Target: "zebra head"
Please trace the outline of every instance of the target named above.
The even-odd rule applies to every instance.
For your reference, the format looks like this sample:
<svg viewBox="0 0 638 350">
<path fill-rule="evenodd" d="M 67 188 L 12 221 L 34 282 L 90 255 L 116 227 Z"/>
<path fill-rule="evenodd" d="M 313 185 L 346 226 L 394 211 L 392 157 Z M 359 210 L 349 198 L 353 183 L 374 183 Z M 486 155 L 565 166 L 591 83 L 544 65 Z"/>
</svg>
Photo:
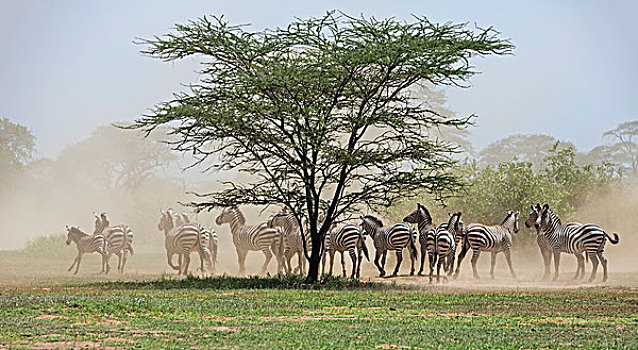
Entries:
<svg viewBox="0 0 638 350">
<path fill-rule="evenodd" d="M 427 225 L 432 224 L 432 218 L 428 210 L 424 206 L 417 202 L 417 209 L 411 213 L 406 216 L 403 220 L 405 222 L 412 223 L 416 223 L 422 225 Z"/>
<path fill-rule="evenodd" d="M 66 245 L 70 245 L 71 241 L 72 241 L 71 234 L 71 229 L 67 226 L 66 225 L 67 235 Z"/>
<path fill-rule="evenodd" d="M 362 227 L 364 232 L 374 238 L 376 233 L 380 231 L 382 229 L 383 225 L 382 221 L 375 217 L 370 215 L 365 215 L 367 216 L 361 216 L 362 222 L 360 226 Z"/>
<path fill-rule="evenodd" d="M 515 233 L 519 233 L 519 212 L 508 211 L 505 219 L 504 220 L 502 225 L 506 226 L 510 229 Z"/>
<path fill-rule="evenodd" d="M 462 213 L 460 212 L 456 212 L 458 213 L 451 213 L 447 228 L 449 232 L 455 235 L 459 235 L 463 230 L 463 226 L 464 226 L 463 222 L 461 221 L 461 217 Z"/>
<path fill-rule="evenodd" d="M 554 231 L 557 227 L 561 225 L 561 221 L 551 209 L 548 204 L 544 204 L 541 211 L 539 216 L 536 221 L 537 227 L 541 228 L 545 231 Z"/>
<path fill-rule="evenodd" d="M 245 224 L 245 219 L 243 215 L 235 205 L 230 207 L 225 207 L 215 221 L 217 225 L 221 225 L 225 223 L 230 223 L 237 218 L 241 224 Z"/>
<path fill-rule="evenodd" d="M 541 209 L 540 204 L 535 205 L 537 206 L 531 205 L 530 204 L 531 211 L 529 214 L 528 218 L 525 222 L 525 226 L 530 229 L 533 225 L 537 228 L 539 227 L 536 222 L 540 215 Z"/>
<path fill-rule="evenodd" d="M 162 215 L 158 224 L 158 229 L 166 234 L 174 227 L 173 220 L 170 209 L 165 212 L 161 210 L 161 215 Z"/>
</svg>

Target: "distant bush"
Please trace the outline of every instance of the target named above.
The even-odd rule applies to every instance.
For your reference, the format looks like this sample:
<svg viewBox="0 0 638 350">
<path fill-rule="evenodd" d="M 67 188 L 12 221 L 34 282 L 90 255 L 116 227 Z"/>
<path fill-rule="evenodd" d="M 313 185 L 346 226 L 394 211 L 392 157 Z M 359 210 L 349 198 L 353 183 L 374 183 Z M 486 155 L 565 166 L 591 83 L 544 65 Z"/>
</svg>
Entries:
<svg viewBox="0 0 638 350">
<path fill-rule="evenodd" d="M 72 246 L 66 246 L 66 234 L 51 234 L 35 237 L 27 242 L 22 252 L 33 256 L 52 257 L 67 257 L 73 255 L 75 248 Z"/>
</svg>

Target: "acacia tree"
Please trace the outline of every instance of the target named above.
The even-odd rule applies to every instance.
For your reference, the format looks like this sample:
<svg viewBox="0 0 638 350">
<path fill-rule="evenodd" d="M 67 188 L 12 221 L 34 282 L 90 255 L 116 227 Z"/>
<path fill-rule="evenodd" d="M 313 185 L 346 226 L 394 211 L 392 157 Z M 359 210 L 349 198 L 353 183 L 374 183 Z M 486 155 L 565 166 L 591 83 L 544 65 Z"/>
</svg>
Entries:
<svg viewBox="0 0 638 350">
<path fill-rule="evenodd" d="M 604 146 L 604 151 L 611 160 L 625 165 L 629 170 L 630 176 L 634 179 L 638 179 L 638 120 L 626 122 L 620 124 L 614 129 L 608 131 L 603 134 L 604 137 L 609 137 L 612 139 L 612 143 L 608 146 Z"/>
<path fill-rule="evenodd" d="M 191 152 L 199 157 L 197 164 L 204 164 L 211 170 L 236 170 L 248 173 L 251 180 L 245 183 L 228 183 L 226 188 L 214 193 L 199 194 L 201 201 L 192 204 L 200 210 L 210 210 L 217 207 L 244 204 L 267 205 L 277 204 L 287 206 L 300 221 L 307 219 L 312 245 L 307 282 L 317 281 L 324 236 L 333 222 L 367 206 L 387 206 L 420 187 L 435 192 L 459 186 L 459 180 L 447 171 L 455 162 L 449 155 L 456 150 L 453 146 L 428 137 L 427 128 L 444 125 L 462 128 L 472 122 L 467 118 L 451 118 L 438 113 L 412 92 L 418 84 L 467 86 L 468 79 L 476 73 L 469 60 L 474 55 L 509 54 L 514 46 L 492 29 L 468 29 L 466 24 L 435 24 L 419 16 L 408 22 L 392 19 L 356 18 L 331 12 L 320 18 L 298 19 L 285 28 L 249 32 L 245 26 L 230 25 L 220 17 L 204 17 L 176 27 L 172 33 L 139 41 L 146 46 L 143 53 L 165 61 L 173 61 L 201 54 L 200 81 L 190 86 L 190 91 L 176 94 L 173 100 L 158 104 L 152 113 L 139 118 L 131 127 L 149 131 L 163 124 L 170 124 L 178 140 L 173 145 L 176 150 Z M 321 211 L 326 219 L 318 224 Z"/>
</svg>

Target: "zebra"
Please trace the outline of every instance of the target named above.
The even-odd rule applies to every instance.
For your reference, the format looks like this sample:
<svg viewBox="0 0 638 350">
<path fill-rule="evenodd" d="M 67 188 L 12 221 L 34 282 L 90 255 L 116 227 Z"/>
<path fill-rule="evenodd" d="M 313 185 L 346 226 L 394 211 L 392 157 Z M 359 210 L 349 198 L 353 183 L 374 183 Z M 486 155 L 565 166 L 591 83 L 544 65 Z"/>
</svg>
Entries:
<svg viewBox="0 0 638 350">
<path fill-rule="evenodd" d="M 430 270 L 429 279 L 431 284 L 435 262 L 437 265 L 437 284 L 440 280 L 440 269 L 442 264 L 444 264 L 444 270 L 448 271 L 448 277 L 452 272 L 456 252 L 457 240 L 457 232 L 462 231 L 460 218 L 462 214 L 459 212 L 450 215 L 449 221 L 440 225 L 435 228 L 428 231 L 428 247 Z"/>
<path fill-rule="evenodd" d="M 417 209 L 413 212 L 406 216 L 403 220 L 405 222 L 416 224 L 418 228 L 419 234 L 419 239 L 421 255 L 420 269 L 419 270 L 418 275 L 422 275 L 424 268 L 424 264 L 427 253 L 427 235 L 428 231 L 435 228 L 432 218 L 428 210 L 424 206 L 417 202 Z"/>
<path fill-rule="evenodd" d="M 352 224 L 348 224 L 340 228 L 334 228 L 328 231 L 324 239 L 324 250 L 322 264 L 322 275 L 325 275 L 325 265 L 328 254 L 330 257 L 329 275 L 332 275 L 334 260 L 334 255 L 337 251 L 340 252 L 343 277 L 346 277 L 346 271 L 344 253 L 347 250 L 352 260 L 352 272 L 351 279 L 359 278 L 362 259 L 362 251 L 368 261 L 370 260 L 367 248 L 365 242 L 365 233 L 363 229 L 360 225 Z"/>
<path fill-rule="evenodd" d="M 218 247 L 218 235 L 212 227 L 206 227 L 202 226 L 202 232 L 200 236 L 204 238 L 204 244 L 198 244 L 198 252 L 200 259 L 200 270 L 202 274 L 206 274 L 205 263 L 207 262 L 205 258 L 210 254 L 210 261 L 208 261 L 210 268 L 210 274 L 214 276 L 216 270 Z M 168 211 L 171 215 L 175 223 L 175 227 L 190 223 L 192 222 L 186 213 L 176 213 L 171 209 L 169 207 Z M 183 260 L 183 256 L 180 253 L 178 262 L 180 266 Z M 208 252 L 203 251 L 203 247 L 208 245 Z"/>
<path fill-rule="evenodd" d="M 78 254 L 71 265 L 68 269 L 69 273 L 75 265 L 76 267 L 74 274 L 78 273 L 81 260 L 83 254 L 95 252 L 99 253 L 102 257 L 102 272 L 108 273 L 110 269 L 108 262 L 104 236 L 101 234 L 90 235 L 81 231 L 79 228 L 66 226 L 67 236 L 66 244 L 69 245 L 74 241 L 78 250 Z"/>
<path fill-rule="evenodd" d="M 482 251 L 491 252 L 491 263 L 490 276 L 494 279 L 494 270 L 496 257 L 499 252 L 503 252 L 505 256 L 512 277 L 517 278 L 511 263 L 510 249 L 512 244 L 512 232 L 516 234 L 519 230 L 519 212 L 508 211 L 506 217 L 501 225 L 487 226 L 480 224 L 470 224 L 468 227 L 464 237 L 463 246 L 458 258 L 458 263 L 454 278 L 458 277 L 461 263 L 467 252 L 471 248 L 473 252 L 471 261 L 472 265 L 474 278 L 479 279 L 476 266 L 479 256 Z"/>
<path fill-rule="evenodd" d="M 536 223 L 537 218 L 539 217 L 542 209 L 539 203 L 535 206 L 531 205 L 531 211 L 528 218 L 525 222 L 525 226 L 529 228 L 533 226 L 536 228 L 537 234 L 537 243 L 540 249 L 545 268 L 542 280 L 548 280 L 550 273 L 550 266 L 552 258 L 552 248 L 549 243 L 547 236 Z M 583 278 L 585 273 L 585 258 L 582 252 L 578 253 L 573 253 L 577 260 L 578 265 L 574 279 Z M 572 222 L 567 224 L 567 226 L 574 226 L 574 228 L 582 226 L 581 223 Z"/>
<path fill-rule="evenodd" d="M 537 218 L 536 223 L 545 235 L 552 250 L 554 257 L 555 272 L 554 281 L 558 279 L 560 256 L 561 251 L 572 253 L 580 253 L 585 252 L 587 257 L 592 263 L 592 273 L 588 281 L 589 282 L 594 280 L 598 268 L 599 258 L 603 268 L 603 282 L 607 282 L 607 260 L 604 254 L 604 248 L 607 239 L 613 244 L 618 244 L 619 240 L 618 234 L 615 232 L 613 240 L 600 226 L 593 224 L 587 224 L 579 226 L 571 225 L 562 225 L 561 221 L 551 209 L 548 204 L 544 204 L 540 216 Z"/>
<path fill-rule="evenodd" d="M 309 230 L 306 228 L 303 232 L 303 238 L 302 236 L 300 225 L 294 215 L 286 207 L 284 210 L 271 218 L 267 223 L 269 227 L 278 227 L 282 230 L 284 246 L 283 254 L 285 265 L 286 273 L 290 275 L 292 268 L 291 259 L 296 255 L 298 255 L 299 264 L 295 271 L 301 274 L 305 269 L 305 252 L 312 249 L 312 243 Z M 304 249 L 304 244 L 302 239 L 304 239 L 306 243 L 306 249 Z"/>
<path fill-rule="evenodd" d="M 364 231 L 372 237 L 376 251 L 375 260 L 374 262 L 380 273 L 380 277 L 386 276 L 384 269 L 388 250 L 395 250 L 397 258 L 397 263 L 394 271 L 392 277 L 397 276 L 402 260 L 402 250 L 407 247 L 410 249 L 411 269 L 410 276 L 414 275 L 414 266 L 417 256 L 417 252 L 415 243 L 416 237 L 416 232 L 413 226 L 405 222 L 399 223 L 389 227 L 384 228 L 382 221 L 373 216 L 367 215 L 362 218 L 362 225 Z M 379 258 L 382 258 L 380 265 Z"/>
<path fill-rule="evenodd" d="M 245 264 L 246 256 L 249 251 L 262 251 L 266 259 L 261 270 L 261 274 L 265 274 L 268 265 L 274 253 L 277 260 L 278 266 L 278 273 L 281 273 L 283 265 L 283 234 L 279 228 L 269 228 L 266 222 L 255 226 L 248 226 L 244 216 L 236 206 L 224 208 L 220 214 L 216 219 L 216 224 L 221 225 L 225 223 L 229 224 L 231 231 L 238 258 L 239 268 L 239 275 L 245 274 Z"/>
<path fill-rule="evenodd" d="M 107 261 L 114 254 L 118 256 L 118 273 L 122 274 L 126 262 L 128 253 L 134 256 L 134 251 L 132 247 L 133 233 L 129 226 L 123 225 L 110 226 L 110 224 L 105 213 L 98 214 L 94 213 L 95 218 L 96 217 L 94 234 L 102 234 L 105 239 L 107 255 Z"/>
<path fill-rule="evenodd" d="M 164 231 L 165 237 L 165 245 L 168 263 L 171 268 L 178 270 L 178 274 L 186 275 L 190 261 L 190 255 L 193 251 L 197 251 L 207 265 L 207 270 L 210 271 L 212 267 L 212 259 L 210 249 L 210 232 L 201 225 L 197 223 L 184 223 L 178 226 L 174 224 L 172 210 L 169 209 L 167 212 L 161 211 L 162 216 L 158 225 L 159 230 Z M 173 265 L 172 258 L 173 254 L 179 254 L 179 266 Z"/>
</svg>

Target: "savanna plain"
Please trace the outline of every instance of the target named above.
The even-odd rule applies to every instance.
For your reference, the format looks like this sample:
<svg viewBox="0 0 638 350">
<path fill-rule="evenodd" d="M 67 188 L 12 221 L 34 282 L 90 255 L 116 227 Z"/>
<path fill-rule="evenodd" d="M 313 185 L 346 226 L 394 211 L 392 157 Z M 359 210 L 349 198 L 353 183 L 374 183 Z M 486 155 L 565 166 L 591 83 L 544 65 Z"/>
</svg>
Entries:
<svg viewBox="0 0 638 350">
<path fill-rule="evenodd" d="M 509 278 L 502 255 L 497 262 L 496 280 L 488 278 L 489 258 L 483 256 L 478 268 L 484 279 L 472 280 L 470 263 L 466 261 L 459 279 L 437 284 L 429 284 L 427 277 L 408 277 L 409 260 L 405 261 L 399 278 L 378 279 L 371 263 L 364 263 L 361 282 L 330 278 L 318 285 L 304 286 L 302 277 L 233 277 L 229 275 L 237 268 L 229 258 L 219 262 L 219 276 L 211 279 L 179 278 L 167 269 L 161 251 L 141 251 L 131 258 L 125 274 L 97 275 L 100 265 L 98 256 L 86 255 L 79 275 L 67 274 L 66 269 L 73 257 L 39 257 L 16 251 L 0 252 L 0 348 L 12 349 L 219 348 L 237 349 L 274 348 L 370 348 L 374 349 L 421 348 L 638 348 L 638 272 L 614 269 L 614 254 L 610 251 L 610 281 L 590 284 L 570 280 L 576 264 L 564 257 L 561 278 L 556 282 L 541 282 L 542 266 L 541 258 L 524 261 L 520 256 L 514 261 L 518 266 L 519 278 Z M 256 272 L 262 257 L 255 254 L 251 268 Z M 627 264 L 633 259 L 616 256 L 615 264 Z M 334 271 L 342 271 L 338 261 Z M 269 270 L 274 275 L 274 263 Z"/>
</svg>

